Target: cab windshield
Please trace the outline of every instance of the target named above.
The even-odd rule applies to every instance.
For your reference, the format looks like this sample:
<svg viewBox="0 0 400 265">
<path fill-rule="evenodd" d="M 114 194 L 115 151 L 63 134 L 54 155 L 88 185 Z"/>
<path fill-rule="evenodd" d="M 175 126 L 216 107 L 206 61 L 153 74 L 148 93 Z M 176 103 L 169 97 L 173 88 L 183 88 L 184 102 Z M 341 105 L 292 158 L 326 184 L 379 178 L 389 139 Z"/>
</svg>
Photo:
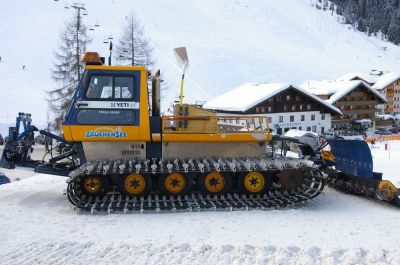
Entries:
<svg viewBox="0 0 400 265">
<path fill-rule="evenodd" d="M 132 77 L 112 76 L 92 75 L 90 79 L 86 94 L 86 98 L 91 99 L 107 99 L 111 100 L 116 99 L 120 100 L 121 99 L 133 99 L 134 95 L 134 78 Z"/>
</svg>

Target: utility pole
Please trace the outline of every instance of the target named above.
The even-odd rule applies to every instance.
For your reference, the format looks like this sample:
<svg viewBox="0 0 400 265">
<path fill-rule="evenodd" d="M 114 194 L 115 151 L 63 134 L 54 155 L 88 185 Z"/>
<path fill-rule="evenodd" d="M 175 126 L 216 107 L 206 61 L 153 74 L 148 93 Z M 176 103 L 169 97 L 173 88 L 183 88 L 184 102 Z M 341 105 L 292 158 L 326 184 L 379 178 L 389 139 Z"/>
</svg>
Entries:
<svg viewBox="0 0 400 265">
<path fill-rule="evenodd" d="M 110 41 L 109 50 L 110 54 L 109 55 L 108 65 L 111 66 L 112 57 L 112 53 L 113 45 L 112 41 Z"/>
<path fill-rule="evenodd" d="M 83 10 L 86 11 L 86 9 L 82 3 L 74 3 L 71 7 L 77 10 L 77 18 L 76 37 L 77 44 L 76 51 L 76 58 L 78 73 L 78 80 L 82 79 L 81 78 L 80 65 L 80 50 L 79 39 L 80 23 L 80 19 L 82 18 L 80 14 L 82 9 Z"/>
<path fill-rule="evenodd" d="M 132 66 L 134 66 L 134 57 L 135 53 L 134 48 L 134 35 L 133 20 L 133 12 L 132 10 L 131 19 L 131 39 L 132 47 L 131 54 L 132 62 Z"/>
</svg>

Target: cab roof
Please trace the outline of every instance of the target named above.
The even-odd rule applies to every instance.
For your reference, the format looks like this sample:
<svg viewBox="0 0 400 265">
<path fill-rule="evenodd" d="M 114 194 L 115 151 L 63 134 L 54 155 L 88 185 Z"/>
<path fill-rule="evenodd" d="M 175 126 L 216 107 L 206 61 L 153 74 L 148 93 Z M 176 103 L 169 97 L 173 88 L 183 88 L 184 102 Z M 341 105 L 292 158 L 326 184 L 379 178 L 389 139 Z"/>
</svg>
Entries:
<svg viewBox="0 0 400 265">
<path fill-rule="evenodd" d="M 89 70 L 104 70 L 127 71 L 146 71 L 146 68 L 143 66 L 115 66 L 97 65 L 86 65 L 86 69 Z"/>
</svg>

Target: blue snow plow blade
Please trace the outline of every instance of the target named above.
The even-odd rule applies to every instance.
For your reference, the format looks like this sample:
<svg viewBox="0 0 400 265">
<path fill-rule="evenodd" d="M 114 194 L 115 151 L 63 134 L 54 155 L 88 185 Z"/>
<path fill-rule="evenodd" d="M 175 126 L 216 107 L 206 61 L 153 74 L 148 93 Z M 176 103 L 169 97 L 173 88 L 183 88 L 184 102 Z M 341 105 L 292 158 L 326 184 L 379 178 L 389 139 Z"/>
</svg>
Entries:
<svg viewBox="0 0 400 265">
<path fill-rule="evenodd" d="M 360 177 L 367 179 L 375 179 L 380 177 L 373 173 L 373 162 L 371 153 L 368 145 L 365 141 L 357 140 L 327 140 L 331 148 L 331 152 L 332 152 L 335 158 L 335 169 L 349 175 Z"/>
<path fill-rule="evenodd" d="M 10 179 L 7 177 L 2 173 L 0 173 L 0 185 L 5 184 L 6 184 L 10 183 Z"/>
</svg>

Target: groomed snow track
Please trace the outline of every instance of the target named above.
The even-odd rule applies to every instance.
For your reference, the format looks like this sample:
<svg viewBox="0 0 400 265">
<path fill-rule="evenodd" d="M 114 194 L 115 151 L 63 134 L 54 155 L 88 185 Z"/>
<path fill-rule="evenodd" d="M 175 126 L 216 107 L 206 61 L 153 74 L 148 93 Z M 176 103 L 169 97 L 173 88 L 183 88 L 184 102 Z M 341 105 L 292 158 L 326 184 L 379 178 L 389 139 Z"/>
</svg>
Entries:
<svg viewBox="0 0 400 265">
<path fill-rule="evenodd" d="M 172 161 L 155 160 L 135 161 L 100 161 L 88 162 L 70 173 L 68 181 L 67 195 L 70 202 L 77 208 L 94 213 L 98 212 L 115 213 L 148 213 L 202 211 L 228 211 L 258 209 L 258 210 L 293 208 L 318 196 L 323 191 L 325 179 L 318 169 L 314 168 L 311 161 L 299 159 L 281 158 L 246 159 L 221 159 L 203 158 L 194 160 L 176 159 Z M 303 183 L 297 189 L 290 191 L 283 191 L 279 186 L 275 185 L 261 194 L 252 195 L 233 192 L 222 195 L 204 195 L 195 190 L 188 195 L 172 196 L 153 194 L 143 197 L 131 197 L 123 195 L 114 187 L 103 196 L 89 196 L 83 192 L 81 182 L 83 177 L 90 174 L 115 175 L 124 175 L 133 173 L 146 174 L 154 174 L 178 172 L 183 173 L 206 173 L 216 170 L 222 173 L 227 172 L 243 172 L 258 171 L 265 172 L 278 170 L 283 171 L 293 169 L 305 171 Z"/>
</svg>

